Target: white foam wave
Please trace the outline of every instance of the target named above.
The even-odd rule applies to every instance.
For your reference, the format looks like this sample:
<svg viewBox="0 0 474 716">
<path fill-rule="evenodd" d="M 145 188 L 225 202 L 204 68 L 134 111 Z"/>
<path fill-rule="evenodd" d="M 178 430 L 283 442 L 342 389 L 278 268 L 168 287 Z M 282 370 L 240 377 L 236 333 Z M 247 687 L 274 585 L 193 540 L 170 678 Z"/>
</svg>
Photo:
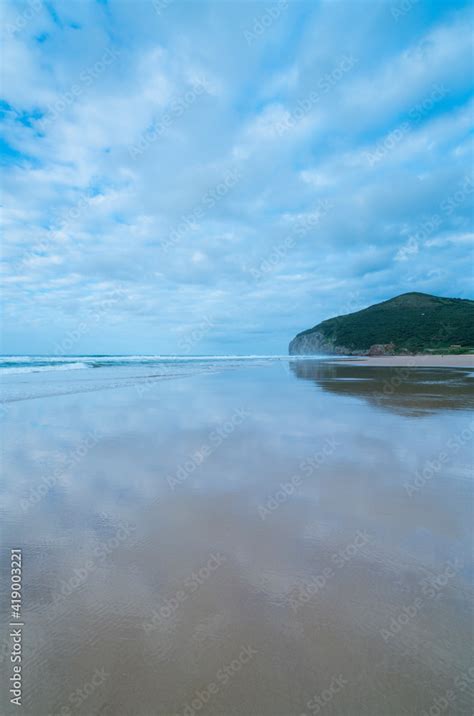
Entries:
<svg viewBox="0 0 474 716">
<path fill-rule="evenodd" d="M 52 356 L 0 356 L 0 374 L 18 374 L 54 371 L 66 371 L 70 370 L 122 366 L 137 366 L 141 365 L 148 368 L 165 364 L 190 364 L 201 363 L 206 364 L 230 362 L 273 361 L 282 361 L 324 358 L 321 356 L 254 355 L 124 355 Z"/>
<path fill-rule="evenodd" d="M 93 367 L 93 365 L 82 362 L 69 362 L 64 364 L 38 365 L 22 366 L 0 367 L 0 374 L 19 374 L 52 371 L 63 371 L 79 369 L 85 369 Z"/>
</svg>

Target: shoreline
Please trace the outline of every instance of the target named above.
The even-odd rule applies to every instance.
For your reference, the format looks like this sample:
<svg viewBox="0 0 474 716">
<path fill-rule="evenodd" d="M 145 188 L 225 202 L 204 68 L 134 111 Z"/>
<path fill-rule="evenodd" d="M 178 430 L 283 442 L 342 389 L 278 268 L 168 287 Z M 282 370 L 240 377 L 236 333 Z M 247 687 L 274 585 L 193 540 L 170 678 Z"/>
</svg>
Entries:
<svg viewBox="0 0 474 716">
<path fill-rule="evenodd" d="M 474 354 L 439 355 L 419 354 L 417 355 L 371 356 L 357 356 L 333 359 L 341 362 L 362 364 L 368 366 L 395 367 L 441 367 L 452 368 L 457 367 L 470 368 L 474 368 Z"/>
</svg>

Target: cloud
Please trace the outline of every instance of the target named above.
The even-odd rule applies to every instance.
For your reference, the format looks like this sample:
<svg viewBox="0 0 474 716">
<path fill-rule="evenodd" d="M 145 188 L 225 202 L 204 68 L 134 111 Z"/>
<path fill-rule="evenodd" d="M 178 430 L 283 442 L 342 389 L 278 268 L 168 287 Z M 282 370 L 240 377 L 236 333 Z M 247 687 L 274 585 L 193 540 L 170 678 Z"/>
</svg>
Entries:
<svg viewBox="0 0 474 716">
<path fill-rule="evenodd" d="M 153 4 L 40 2 L 5 2 L 2 121 L 5 182 L 3 197 L 4 352 L 49 352 L 96 305 L 103 305 L 101 323 L 83 335 L 73 352 L 178 352 L 183 335 L 209 323 L 195 352 L 283 353 L 294 333 L 336 313 L 346 312 L 410 289 L 445 295 L 471 296 L 471 157 L 470 31 L 472 14 L 468 3 L 418 5 L 396 20 L 385 2 L 373 2 L 361 15 L 353 2 L 295 2 L 249 45 L 244 35 L 266 9 L 258 2 L 161 3 L 158 13 Z"/>
</svg>

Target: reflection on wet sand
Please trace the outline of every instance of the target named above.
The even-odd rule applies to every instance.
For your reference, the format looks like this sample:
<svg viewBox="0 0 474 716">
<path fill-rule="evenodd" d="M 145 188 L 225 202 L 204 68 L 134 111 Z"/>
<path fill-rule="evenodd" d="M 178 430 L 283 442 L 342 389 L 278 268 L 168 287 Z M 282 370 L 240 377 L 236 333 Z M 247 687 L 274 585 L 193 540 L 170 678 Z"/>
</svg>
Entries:
<svg viewBox="0 0 474 716">
<path fill-rule="evenodd" d="M 32 716 L 313 716 L 325 693 L 324 716 L 410 716 L 428 711 L 450 689 L 456 694 L 452 714 L 470 716 L 469 679 L 472 624 L 472 485 L 469 475 L 473 432 L 455 379 L 468 381 L 461 373 L 449 374 L 447 386 L 438 371 L 427 404 L 426 371 L 411 376 L 412 395 L 378 405 L 358 390 L 368 382 L 382 387 L 392 374 L 388 369 L 374 377 L 362 367 L 305 365 L 300 375 L 273 363 L 156 384 L 141 397 L 134 388 L 72 393 L 26 400 L 13 404 L 5 421 L 3 455 L 4 479 L 0 486 L 0 524 L 2 531 L 2 574 L 7 574 L 8 547 L 24 550 L 25 677 L 23 715 Z M 0 583 L 0 623 L 7 624 L 8 584 Z M 8 693 L 9 668 L 0 669 L 0 694 Z M 438 468 L 429 468 L 443 449 L 448 457 Z"/>
<path fill-rule="evenodd" d="M 410 416 L 423 416 L 440 409 L 463 410 L 474 407 L 474 381 L 472 377 L 472 370 L 460 368 L 394 368 L 367 366 L 345 362 L 327 362 L 312 360 L 290 362 L 290 366 L 297 378 L 314 382 L 318 386 L 328 391 L 341 395 L 347 395 L 365 399 L 372 405 Z"/>
</svg>

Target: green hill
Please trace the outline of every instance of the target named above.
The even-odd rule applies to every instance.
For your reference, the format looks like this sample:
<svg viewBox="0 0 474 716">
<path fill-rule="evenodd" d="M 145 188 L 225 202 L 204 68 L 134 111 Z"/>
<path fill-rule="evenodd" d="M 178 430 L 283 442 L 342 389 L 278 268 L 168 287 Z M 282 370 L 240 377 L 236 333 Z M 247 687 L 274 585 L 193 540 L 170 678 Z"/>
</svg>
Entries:
<svg viewBox="0 0 474 716">
<path fill-rule="evenodd" d="M 326 353 L 335 354 L 420 353 L 432 351 L 439 352 L 465 352 L 474 349 L 474 300 L 441 297 L 415 292 L 404 294 L 354 313 L 329 319 L 297 335 L 289 345 L 289 354 L 305 354 Z"/>
</svg>

